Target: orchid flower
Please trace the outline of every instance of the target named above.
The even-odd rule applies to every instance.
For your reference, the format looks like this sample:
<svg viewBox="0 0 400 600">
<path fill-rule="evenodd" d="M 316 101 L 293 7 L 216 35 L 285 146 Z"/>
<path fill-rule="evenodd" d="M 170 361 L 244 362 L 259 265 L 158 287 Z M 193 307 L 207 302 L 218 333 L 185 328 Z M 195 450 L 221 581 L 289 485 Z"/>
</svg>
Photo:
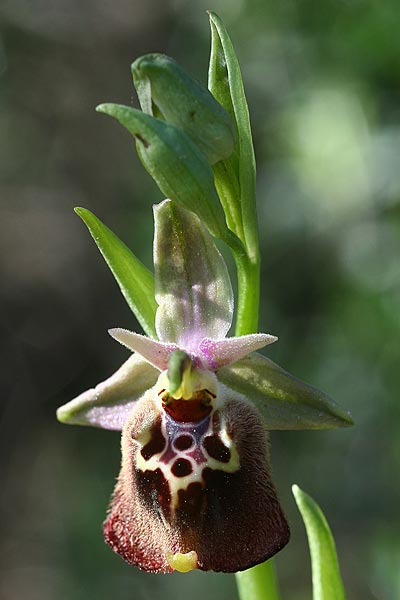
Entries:
<svg viewBox="0 0 400 600">
<path fill-rule="evenodd" d="M 193 569 L 233 572 L 246 569 L 267 559 L 279 551 L 289 541 L 289 529 L 272 482 L 269 464 L 267 429 L 307 429 L 336 427 L 351 424 L 350 416 L 323 393 L 293 377 L 257 351 L 276 340 L 276 336 L 260 333 L 227 338 L 234 314 L 233 292 L 226 265 L 211 236 L 197 216 L 167 199 L 154 208 L 155 228 L 154 250 L 155 298 L 158 305 L 155 320 L 157 340 L 119 328 L 110 330 L 110 335 L 134 353 L 109 379 L 58 409 L 59 421 L 122 431 L 122 466 L 104 527 L 105 541 L 129 563 L 151 572 L 187 571 Z"/>
</svg>

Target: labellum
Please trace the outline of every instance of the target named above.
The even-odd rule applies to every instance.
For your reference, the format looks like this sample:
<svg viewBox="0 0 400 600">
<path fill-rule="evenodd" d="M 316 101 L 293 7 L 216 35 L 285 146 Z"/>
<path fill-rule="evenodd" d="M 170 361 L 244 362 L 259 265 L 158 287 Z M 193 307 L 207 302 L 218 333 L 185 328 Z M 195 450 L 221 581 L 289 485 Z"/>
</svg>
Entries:
<svg viewBox="0 0 400 600">
<path fill-rule="evenodd" d="M 268 460 L 267 435 L 259 415 L 254 407 L 229 392 L 211 373 L 203 372 L 200 377 L 202 388 L 185 399 L 179 391 L 171 396 L 164 387 L 168 374 L 163 372 L 158 383 L 137 406 L 125 425 L 122 434 L 122 468 L 104 530 L 106 542 L 128 562 L 151 572 L 198 569 L 232 572 L 248 568 L 271 557 L 285 545 L 289 538 L 289 530 L 272 482 Z"/>
</svg>

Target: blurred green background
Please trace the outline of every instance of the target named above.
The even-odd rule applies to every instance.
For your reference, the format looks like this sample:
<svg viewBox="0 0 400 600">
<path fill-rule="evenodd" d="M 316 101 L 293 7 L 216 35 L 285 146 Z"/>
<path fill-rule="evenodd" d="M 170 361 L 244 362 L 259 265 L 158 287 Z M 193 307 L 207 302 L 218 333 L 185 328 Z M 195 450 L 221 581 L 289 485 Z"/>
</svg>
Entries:
<svg viewBox="0 0 400 600">
<path fill-rule="evenodd" d="M 268 349 L 268 355 L 293 373 L 327 391 L 354 414 L 355 429 L 330 432 L 275 432 L 270 439 L 275 480 L 292 528 L 292 542 L 276 559 L 284 599 L 305 600 L 312 596 L 307 540 L 290 492 L 291 483 L 296 482 L 320 502 L 335 533 L 347 595 L 354 600 L 394 600 L 400 598 L 400 400 L 400 105 L 400 8 L 398 0 L 268 0 L 195 0 L 0 0 L 0 80 L 1 314 L 2 415 L 0 442 L 1 477 L 0 598 L 7 600 L 102 600 L 181 599 L 236 600 L 233 576 L 201 573 L 153 577 L 127 565 L 102 543 L 101 525 L 119 467 L 119 437 L 116 433 L 59 425 L 55 419 L 55 408 L 107 376 L 128 356 L 107 334 L 109 326 L 137 327 L 109 271 L 72 207 L 80 205 L 91 209 L 119 235 L 147 265 L 151 265 L 152 220 L 150 206 L 162 197 L 139 163 L 131 138 L 115 122 L 93 112 L 96 104 L 105 100 L 137 105 L 128 66 L 139 55 L 155 50 L 170 54 L 205 83 L 209 49 L 207 7 L 219 12 L 229 29 L 241 63 L 251 114 L 258 165 L 258 202 L 263 258 L 261 329 L 279 335 L 279 342 Z"/>
</svg>

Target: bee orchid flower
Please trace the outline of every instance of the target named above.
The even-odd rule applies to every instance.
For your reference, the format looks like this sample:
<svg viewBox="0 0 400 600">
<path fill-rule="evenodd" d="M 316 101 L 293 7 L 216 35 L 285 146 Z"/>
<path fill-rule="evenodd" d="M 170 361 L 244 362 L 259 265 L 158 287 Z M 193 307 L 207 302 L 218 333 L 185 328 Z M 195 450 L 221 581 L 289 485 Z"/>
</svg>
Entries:
<svg viewBox="0 0 400 600">
<path fill-rule="evenodd" d="M 186 571 L 194 569 L 234 572 L 246 569 L 269 558 L 279 551 L 289 540 L 289 529 L 272 482 L 268 454 L 267 429 L 329 428 L 351 424 L 350 416 L 323 393 L 293 377 L 256 351 L 277 340 L 274 336 L 260 333 L 226 338 L 232 323 L 234 308 L 232 288 L 226 265 L 211 236 L 196 215 L 166 199 L 154 209 L 155 223 L 154 256 L 157 340 L 119 328 L 110 330 L 110 335 L 134 353 L 111 377 L 58 410 L 59 421 L 122 431 L 122 466 L 104 526 L 105 541 L 128 562 L 150 572 Z"/>
</svg>

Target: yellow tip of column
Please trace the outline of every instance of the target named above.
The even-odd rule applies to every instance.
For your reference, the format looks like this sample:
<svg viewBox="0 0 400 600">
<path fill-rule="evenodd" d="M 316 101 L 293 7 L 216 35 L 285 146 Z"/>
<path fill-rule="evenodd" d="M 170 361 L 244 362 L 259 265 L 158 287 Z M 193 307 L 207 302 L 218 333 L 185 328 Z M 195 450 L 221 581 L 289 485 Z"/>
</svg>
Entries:
<svg viewBox="0 0 400 600">
<path fill-rule="evenodd" d="M 175 570 L 182 573 L 190 571 L 197 568 L 197 554 L 195 551 L 191 551 L 186 553 L 167 554 L 167 560 L 170 566 Z"/>
</svg>

